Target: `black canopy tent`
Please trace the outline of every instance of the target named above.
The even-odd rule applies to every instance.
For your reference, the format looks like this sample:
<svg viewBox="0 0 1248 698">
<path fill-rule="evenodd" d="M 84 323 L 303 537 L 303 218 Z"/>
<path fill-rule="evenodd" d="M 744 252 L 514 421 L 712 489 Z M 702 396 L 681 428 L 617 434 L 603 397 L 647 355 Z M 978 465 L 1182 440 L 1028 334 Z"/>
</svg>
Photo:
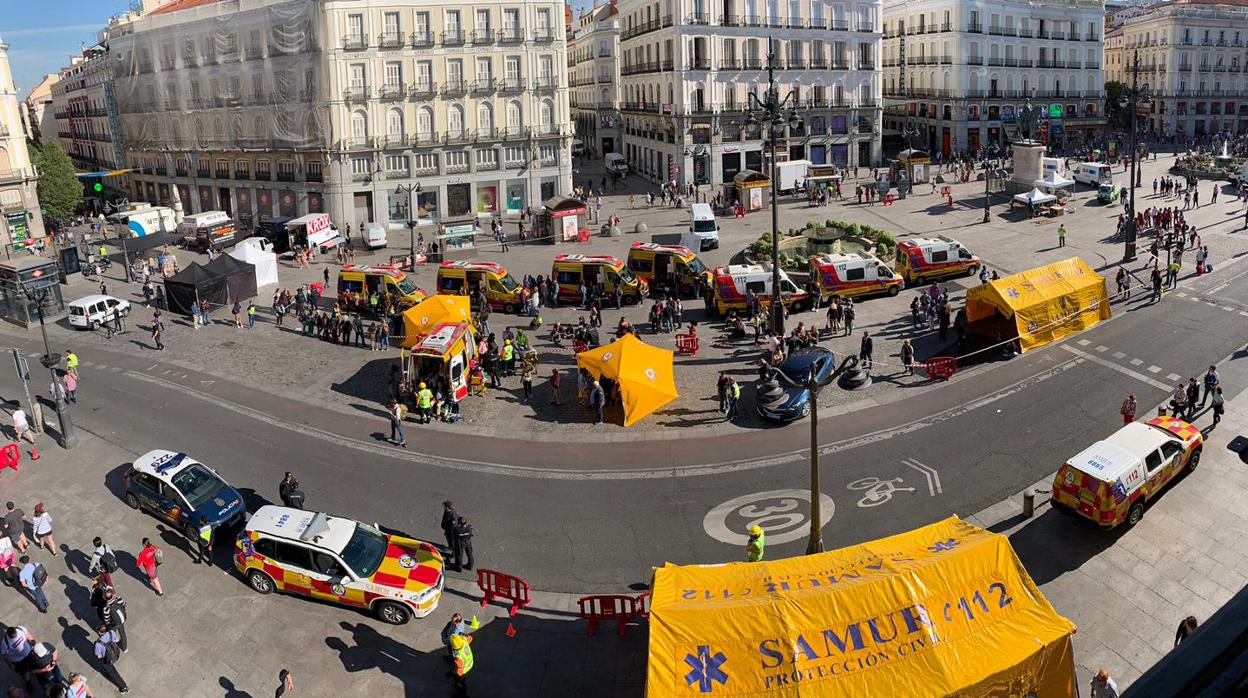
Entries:
<svg viewBox="0 0 1248 698">
<path fill-rule="evenodd" d="M 177 245 L 181 237 L 173 233 L 159 232 L 140 237 L 129 237 L 128 235 L 112 240 L 94 241 L 90 244 L 95 245 L 97 253 L 99 245 L 105 245 L 110 249 L 109 258 L 127 265 L 140 252 L 151 249 Z"/>
<path fill-rule="evenodd" d="M 220 307 L 228 304 L 227 276 L 209 270 L 194 262 L 174 276 L 164 279 L 169 312 L 191 315 L 194 305 L 203 300 L 208 301 L 211 305 Z"/>
<path fill-rule="evenodd" d="M 254 265 L 237 259 L 227 254 L 221 254 L 204 268 L 210 272 L 222 275 L 226 278 L 229 300 L 231 302 L 247 300 L 257 296 L 256 274 Z"/>
</svg>

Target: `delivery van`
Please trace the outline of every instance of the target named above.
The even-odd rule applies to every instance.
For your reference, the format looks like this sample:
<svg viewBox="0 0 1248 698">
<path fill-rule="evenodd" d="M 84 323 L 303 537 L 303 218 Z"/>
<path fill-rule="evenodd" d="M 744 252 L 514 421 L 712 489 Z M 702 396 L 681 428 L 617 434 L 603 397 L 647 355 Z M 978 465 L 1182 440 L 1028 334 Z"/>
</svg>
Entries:
<svg viewBox="0 0 1248 698">
<path fill-rule="evenodd" d="M 387 294 L 391 295 L 398 307 L 404 308 L 412 306 L 425 299 L 427 294 L 414 284 L 411 278 L 396 266 L 388 265 L 366 266 L 347 263 L 340 271 L 338 277 L 337 294 L 339 304 L 355 312 L 375 312 L 371 299 L 372 293 L 378 293 L 377 310 L 381 305 L 380 299 Z"/>
<path fill-rule="evenodd" d="M 287 237 L 286 251 L 302 248 L 316 247 L 319 254 L 346 242 L 332 222 L 329 213 L 312 213 L 286 222 L 285 226 Z"/>
<path fill-rule="evenodd" d="M 921 282 L 960 274 L 973 275 L 978 272 L 981 261 L 959 242 L 942 235 L 899 240 L 895 255 L 895 269 L 907 284 L 916 284 Z"/>
<path fill-rule="evenodd" d="M 182 236 L 186 248 L 202 251 L 206 251 L 210 248 L 218 250 L 234 244 L 237 240 L 235 224 L 224 211 L 209 211 L 185 216 L 182 223 L 177 227 L 177 233 Z"/>
<path fill-rule="evenodd" d="M 1180 472 L 1194 470 L 1198 465 L 1203 447 L 1203 436 L 1198 427 L 1170 416 L 1129 423 L 1109 437 L 1085 449 L 1062 465 L 1054 478 L 1051 497 L 1054 508 L 1064 513 L 1091 521 L 1106 529 L 1113 528 L 1125 522 L 1129 528 L 1139 522 L 1150 499 L 1158 495 Z"/>
<path fill-rule="evenodd" d="M 457 402 L 467 397 L 469 390 L 469 370 L 476 356 L 477 342 L 470 324 L 465 322 L 439 324 L 428 333 L 420 337 L 410 349 L 407 368 L 412 379 L 413 390 L 418 390 L 421 382 L 425 383 L 430 390 L 434 390 L 439 377 L 447 387 L 447 396 Z"/>
<path fill-rule="evenodd" d="M 607 153 L 604 158 L 604 165 L 606 170 L 611 173 L 616 175 L 623 176 L 628 174 L 630 170 L 629 166 L 624 156 L 619 153 Z"/>
<path fill-rule="evenodd" d="M 751 265 L 730 265 L 714 269 L 713 286 L 713 306 L 716 313 L 723 316 L 732 310 L 746 311 L 749 294 L 752 290 L 763 304 L 770 304 L 773 298 L 772 283 L 772 271 L 770 265 L 755 264 Z M 800 290 L 787 274 L 781 269 L 780 274 L 780 292 L 781 302 L 786 306 L 801 311 L 813 307 L 813 299 L 807 291 Z"/>
<path fill-rule="evenodd" d="M 639 277 L 648 282 L 652 290 L 687 297 L 697 297 L 703 285 L 710 285 L 712 274 L 692 250 L 685 246 L 640 242 L 631 244 L 627 259 L 628 267 Z"/>
<path fill-rule="evenodd" d="M 581 303 L 580 287 L 582 283 L 591 291 L 599 284 L 603 284 L 608 297 L 614 297 L 616 289 L 620 290 L 623 302 L 630 305 L 641 302 L 649 293 L 648 283 L 634 274 L 623 262 L 611 256 L 600 255 L 560 254 L 554 260 L 551 274 L 558 286 L 558 301 L 576 305 Z"/>
<path fill-rule="evenodd" d="M 1077 182 L 1092 186 L 1098 186 L 1101 184 L 1112 182 L 1111 168 L 1108 164 L 1087 162 L 1076 165 L 1073 171 L 1073 179 Z"/>
<path fill-rule="evenodd" d="M 719 247 L 719 227 L 710 204 L 706 203 L 693 203 L 690 207 L 690 222 L 689 231 L 700 239 L 700 247 L 694 251 L 700 252 L 709 249 L 715 249 Z"/>
<path fill-rule="evenodd" d="M 523 309 L 521 287 L 503 266 L 492 262 L 476 261 L 443 261 L 437 270 L 436 287 L 439 294 L 457 295 L 463 292 L 475 299 L 478 289 L 484 288 L 491 309 L 511 314 L 518 313 Z"/>
<path fill-rule="evenodd" d="M 833 295 L 844 298 L 881 294 L 896 296 L 904 285 L 903 278 L 874 256 L 864 253 L 817 255 L 810 258 L 810 273 L 817 286 L 821 303 L 827 302 Z"/>
<path fill-rule="evenodd" d="M 387 233 L 386 228 L 383 224 L 375 222 L 365 223 L 361 234 L 366 247 L 371 250 L 383 248 L 387 246 Z"/>
<path fill-rule="evenodd" d="M 174 233 L 177 229 L 175 210 L 167 207 L 148 207 L 119 215 L 119 222 L 127 225 L 130 233 L 136 237 L 140 237 L 160 232 Z"/>
</svg>

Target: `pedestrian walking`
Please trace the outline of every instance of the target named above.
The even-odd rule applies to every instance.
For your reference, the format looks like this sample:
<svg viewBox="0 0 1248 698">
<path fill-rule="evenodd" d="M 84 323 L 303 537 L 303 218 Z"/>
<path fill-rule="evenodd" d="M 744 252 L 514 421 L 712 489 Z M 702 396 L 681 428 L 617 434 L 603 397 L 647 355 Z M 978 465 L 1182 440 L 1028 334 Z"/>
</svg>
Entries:
<svg viewBox="0 0 1248 698">
<path fill-rule="evenodd" d="M 913 375 L 914 369 L 915 352 L 910 340 L 906 339 L 901 346 L 900 355 L 901 360 L 907 375 Z"/>
<path fill-rule="evenodd" d="M 63 686 L 66 680 L 59 667 L 59 653 L 54 645 L 44 642 L 38 642 L 33 645 L 28 664 L 28 669 L 37 681 L 42 691 L 43 695 L 47 695 L 52 686 Z"/>
<path fill-rule="evenodd" d="M 247 318 L 247 328 L 254 328 L 258 309 L 254 302 L 250 302 L 246 310 Z"/>
<path fill-rule="evenodd" d="M 561 378 L 560 370 L 554 368 L 548 380 L 552 393 L 551 404 L 558 406 L 562 405 Z"/>
<path fill-rule="evenodd" d="M 1212 410 L 1213 416 L 1212 427 L 1216 427 L 1221 420 L 1225 407 L 1225 403 L 1220 384 L 1214 390 L 1212 397 Z"/>
<path fill-rule="evenodd" d="M 103 542 L 97 535 L 92 542 L 94 548 L 88 566 L 88 574 L 100 577 L 106 585 L 113 586 L 113 581 L 111 575 L 119 569 L 117 558 L 112 549 Z"/>
<path fill-rule="evenodd" d="M 66 371 L 71 374 L 76 378 L 80 378 L 78 371 L 79 364 L 80 362 L 78 357 L 72 350 L 68 349 L 66 351 Z"/>
<path fill-rule="evenodd" d="M 869 335 L 869 331 L 864 331 L 861 339 L 859 357 L 860 364 L 865 368 L 869 370 L 872 364 L 873 344 L 873 340 Z"/>
<path fill-rule="evenodd" d="M 851 336 L 856 313 L 854 306 L 854 302 L 852 298 L 846 300 L 842 312 L 842 318 L 845 328 L 845 336 Z"/>
<path fill-rule="evenodd" d="M 388 411 L 388 416 L 390 423 L 391 433 L 389 439 L 390 443 L 406 448 L 406 442 L 402 427 L 402 421 L 406 416 L 408 407 L 397 400 L 392 400 L 391 404 Z"/>
<path fill-rule="evenodd" d="M 153 324 L 151 331 L 151 338 L 157 351 L 162 351 L 166 348 L 162 341 L 163 331 L 159 324 Z"/>
<path fill-rule="evenodd" d="M 603 423 L 603 412 L 605 400 L 605 394 L 598 380 L 593 381 L 589 396 L 589 406 L 595 410 L 595 425 L 599 425 Z"/>
<path fill-rule="evenodd" d="M 231 311 L 235 322 L 236 328 L 243 328 L 242 315 L 242 307 L 240 302 L 236 300 L 233 305 Z"/>
<path fill-rule="evenodd" d="M 1119 412 L 1123 418 L 1124 425 L 1129 424 L 1135 421 L 1138 409 L 1138 402 L 1135 394 L 1130 394 L 1123 402 Z"/>
<path fill-rule="evenodd" d="M 278 679 L 280 683 L 275 691 L 275 698 L 281 698 L 287 695 L 293 694 L 295 687 L 293 675 L 288 669 L 284 668 L 279 671 Z"/>
<path fill-rule="evenodd" d="M 1215 388 L 1219 385 L 1220 377 L 1215 366 L 1211 365 L 1207 371 L 1203 378 L 1204 390 L 1200 405 L 1203 409 L 1206 401 L 1212 396 Z"/>
<path fill-rule="evenodd" d="M 10 625 L 6 629 L 0 639 L 0 650 L 3 654 L 4 659 L 9 668 L 23 678 L 28 674 L 27 665 L 36 638 L 23 626 Z"/>
<path fill-rule="evenodd" d="M 535 367 L 532 361 L 522 362 L 521 373 L 523 396 L 523 400 L 527 402 L 531 398 L 533 378 L 535 373 Z"/>
<path fill-rule="evenodd" d="M 67 372 L 62 372 L 62 384 L 65 389 L 65 394 L 68 402 L 77 404 L 76 393 L 78 386 L 77 378 L 74 374 Z"/>
<path fill-rule="evenodd" d="M 64 688 L 57 692 L 57 687 L 53 687 L 52 691 L 50 694 L 51 698 L 95 698 L 95 694 L 90 687 L 86 676 L 72 671 L 68 676 L 68 680 Z"/>
<path fill-rule="evenodd" d="M 729 421 L 735 420 L 739 412 L 740 392 L 740 385 L 733 377 L 728 377 L 727 392 L 728 401 L 726 415 L 726 419 Z"/>
<path fill-rule="evenodd" d="M 443 509 L 441 517 L 440 526 L 444 534 L 447 550 L 453 552 L 455 549 L 455 537 L 454 528 L 460 515 L 455 510 L 451 500 L 445 500 L 443 503 Z"/>
<path fill-rule="evenodd" d="M 474 558 L 472 541 L 473 537 L 473 529 L 465 516 L 459 516 L 456 525 L 453 530 L 455 537 L 455 569 L 463 569 L 472 570 L 474 566 Z M 465 560 L 467 564 L 460 564 Z"/>
<path fill-rule="evenodd" d="M 15 441 L 27 440 L 32 446 L 36 443 L 34 434 L 29 423 L 26 413 L 21 407 L 16 407 L 12 415 L 12 425 L 15 433 L 14 438 Z"/>
<path fill-rule="evenodd" d="M 196 543 L 197 547 L 198 556 L 197 564 L 206 564 L 211 565 L 212 561 L 212 551 L 214 539 L 214 528 L 210 525 L 205 516 L 200 516 L 198 522 Z"/>
<path fill-rule="evenodd" d="M 100 611 L 101 623 L 117 633 L 117 644 L 124 654 L 127 650 L 127 636 L 125 631 L 126 613 L 126 604 L 124 600 L 111 585 L 102 588 L 103 605 Z"/>
<path fill-rule="evenodd" d="M 25 553 L 29 542 L 25 535 L 25 516 L 24 511 L 16 507 L 14 502 L 8 500 L 2 523 L 4 535 L 9 538 L 19 553 Z"/>
<path fill-rule="evenodd" d="M 118 689 L 120 693 L 125 694 L 129 692 L 129 687 L 114 665 L 120 657 L 121 650 L 118 644 L 119 634 L 101 622 L 96 628 L 98 636 L 94 644 L 94 655 L 100 663 L 100 673 L 110 680 Z"/>
<path fill-rule="evenodd" d="M 43 503 L 36 503 L 34 510 L 34 515 L 32 519 L 32 529 L 35 547 L 46 548 L 54 557 L 58 557 L 55 541 L 53 537 L 53 521 L 51 515 L 47 512 Z"/>
<path fill-rule="evenodd" d="M 47 613 L 48 607 L 48 600 L 42 588 L 47 579 L 47 571 L 41 564 L 31 561 L 29 556 L 24 555 L 19 558 L 20 569 L 19 576 L 19 583 L 26 591 L 40 613 Z"/>
<path fill-rule="evenodd" d="M 279 497 L 285 506 L 298 509 L 303 509 L 305 499 L 304 494 L 301 490 L 298 482 L 290 471 L 287 471 L 279 485 Z"/>
<path fill-rule="evenodd" d="M 753 525 L 749 528 L 746 548 L 747 562 L 757 562 L 763 560 L 765 548 L 765 534 L 761 527 L 757 525 Z"/>
<path fill-rule="evenodd" d="M 1103 668 L 1091 679 L 1090 694 L 1090 698 L 1119 698 L 1118 689 L 1114 680 L 1110 677 L 1107 669 Z"/>
<path fill-rule="evenodd" d="M 1187 422 L 1194 419 L 1198 407 L 1197 400 L 1200 394 L 1199 386 L 1195 378 L 1191 377 L 1186 387 L 1186 401 L 1188 412 Z"/>
<path fill-rule="evenodd" d="M 1174 642 L 1174 647 L 1178 647 L 1181 643 L 1189 638 L 1194 633 L 1198 626 L 1198 620 L 1193 616 L 1188 616 L 1180 622 L 1176 630 Z"/>
<path fill-rule="evenodd" d="M 163 563 L 163 551 L 152 543 L 149 538 L 142 538 L 142 550 L 136 558 L 136 567 L 144 573 L 149 583 L 158 596 L 163 597 L 164 593 L 158 577 L 158 567 Z"/>
<path fill-rule="evenodd" d="M 1066 246 L 1066 229 L 1064 224 L 1059 224 L 1058 233 L 1058 248 Z"/>
<path fill-rule="evenodd" d="M 16 565 L 17 560 L 12 543 L 7 536 L 0 535 L 0 582 L 16 588 L 18 584 L 16 577 L 17 570 Z"/>
</svg>

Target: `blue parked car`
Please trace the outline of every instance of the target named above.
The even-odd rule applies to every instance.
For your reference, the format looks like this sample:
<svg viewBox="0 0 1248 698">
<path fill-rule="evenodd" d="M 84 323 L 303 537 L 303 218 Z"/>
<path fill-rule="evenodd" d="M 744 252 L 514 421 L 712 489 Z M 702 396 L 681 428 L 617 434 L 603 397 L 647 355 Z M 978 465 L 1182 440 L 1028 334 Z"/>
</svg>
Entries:
<svg viewBox="0 0 1248 698">
<path fill-rule="evenodd" d="M 213 470 L 184 454 L 163 450 L 153 450 L 136 459 L 124 478 L 126 503 L 132 508 L 147 511 L 177 528 L 194 541 L 198 536 L 199 519 L 202 515 L 213 528 L 229 527 L 241 523 L 246 512 L 242 496 Z"/>
<path fill-rule="evenodd" d="M 810 411 L 809 391 L 807 387 L 812 371 L 817 379 L 823 380 L 835 371 L 835 356 L 832 351 L 823 347 L 815 346 L 800 349 L 791 353 L 775 370 L 774 374 L 779 389 L 769 393 L 764 390 L 765 383 L 760 383 L 755 398 L 756 410 L 760 416 L 773 421 L 791 422 L 807 416 Z"/>
</svg>

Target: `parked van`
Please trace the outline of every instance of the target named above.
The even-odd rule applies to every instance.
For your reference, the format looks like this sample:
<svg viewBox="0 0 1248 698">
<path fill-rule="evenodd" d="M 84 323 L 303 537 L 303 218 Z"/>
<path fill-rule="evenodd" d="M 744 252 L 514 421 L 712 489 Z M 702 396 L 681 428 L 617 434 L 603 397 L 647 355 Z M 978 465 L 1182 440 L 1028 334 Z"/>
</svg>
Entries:
<svg viewBox="0 0 1248 698">
<path fill-rule="evenodd" d="M 185 216 L 182 223 L 177 227 L 177 233 L 182 236 L 187 248 L 205 251 L 210 247 L 219 250 L 235 243 L 237 237 L 235 224 L 224 211 L 208 211 Z"/>
<path fill-rule="evenodd" d="M 362 233 L 365 245 L 370 249 L 379 249 L 387 246 L 387 233 L 386 228 L 383 224 L 375 222 L 365 223 Z"/>
<path fill-rule="evenodd" d="M 828 301 L 833 295 L 844 298 L 880 294 L 896 296 L 904 285 L 903 278 L 874 256 L 864 253 L 817 255 L 810 258 L 810 273 L 818 288 L 821 303 Z"/>
<path fill-rule="evenodd" d="M 628 266 L 635 274 L 648 282 L 652 290 L 681 296 L 696 297 L 702 285 L 711 283 L 713 275 L 692 250 L 684 246 L 639 242 L 631 244 L 627 260 Z"/>
<path fill-rule="evenodd" d="M 341 269 L 338 276 L 337 294 L 339 304 L 354 311 L 373 312 L 370 296 L 375 292 L 381 297 L 389 293 L 400 308 L 410 307 L 425 299 L 427 294 L 422 290 L 402 271 L 396 266 L 387 265 L 369 266 L 348 264 Z"/>
<path fill-rule="evenodd" d="M 973 254 L 957 241 L 942 235 L 899 240 L 895 255 L 895 269 L 908 285 L 930 280 L 960 274 L 973 275 L 978 272 L 981 262 L 979 258 Z"/>
<path fill-rule="evenodd" d="M 111 322 L 117 312 L 124 318 L 130 313 L 130 302 L 105 295 L 94 294 L 70 302 L 67 307 L 69 324 L 74 327 L 95 330 L 106 322 Z"/>
<path fill-rule="evenodd" d="M 605 169 L 609 172 L 621 176 L 627 175 L 630 170 L 629 166 L 624 156 L 619 153 L 606 153 L 604 160 Z"/>
<path fill-rule="evenodd" d="M 690 222 L 689 231 L 697 235 L 701 239 L 700 248 L 694 251 L 702 251 L 708 249 L 715 249 L 719 247 L 719 227 L 710 203 L 692 203 L 690 207 Z"/>
<path fill-rule="evenodd" d="M 1204 439 L 1198 427 L 1170 416 L 1128 423 L 1105 440 L 1097 442 L 1063 464 L 1055 476 L 1052 488 L 1052 505 L 1059 511 L 1089 520 L 1104 528 L 1113 528 L 1124 522 L 1130 527 L 1139 522 L 1150 499 L 1157 495 L 1179 472 L 1194 470 L 1199 463 Z"/>
<path fill-rule="evenodd" d="M 620 289 L 623 302 L 627 304 L 638 303 L 649 294 L 649 283 L 634 274 L 623 262 L 611 256 L 593 256 L 578 254 L 561 254 L 556 257 L 552 266 L 552 276 L 558 285 L 558 300 L 565 303 L 581 304 L 580 287 L 583 282 L 591 291 L 599 283 L 604 284 L 607 296 L 614 296 L 616 288 Z"/>
<path fill-rule="evenodd" d="M 491 309 L 511 314 L 520 312 L 522 308 L 521 287 L 503 266 L 492 262 L 476 261 L 443 261 L 437 270 L 436 287 L 439 294 L 457 295 L 463 292 L 475 299 L 477 289 L 484 288 Z"/>
<path fill-rule="evenodd" d="M 762 303 L 769 304 L 773 298 L 772 281 L 772 271 L 769 265 L 755 264 L 751 265 L 730 265 L 714 269 L 713 290 L 713 307 L 717 314 L 724 315 L 732 310 L 745 311 L 749 294 L 752 290 Z M 813 307 L 813 300 L 809 293 L 799 289 L 787 274 L 781 269 L 780 274 L 780 292 L 781 302 L 787 307 L 803 310 Z"/>
<path fill-rule="evenodd" d="M 1077 182 L 1093 186 L 1112 182 L 1111 168 L 1108 164 L 1100 163 L 1088 163 L 1087 162 L 1076 165 L 1073 171 L 1073 179 Z"/>
<path fill-rule="evenodd" d="M 126 224 L 131 234 L 140 237 L 160 232 L 174 232 L 177 228 L 175 212 L 171 208 L 165 207 L 147 207 L 119 215 L 119 222 Z"/>
</svg>

